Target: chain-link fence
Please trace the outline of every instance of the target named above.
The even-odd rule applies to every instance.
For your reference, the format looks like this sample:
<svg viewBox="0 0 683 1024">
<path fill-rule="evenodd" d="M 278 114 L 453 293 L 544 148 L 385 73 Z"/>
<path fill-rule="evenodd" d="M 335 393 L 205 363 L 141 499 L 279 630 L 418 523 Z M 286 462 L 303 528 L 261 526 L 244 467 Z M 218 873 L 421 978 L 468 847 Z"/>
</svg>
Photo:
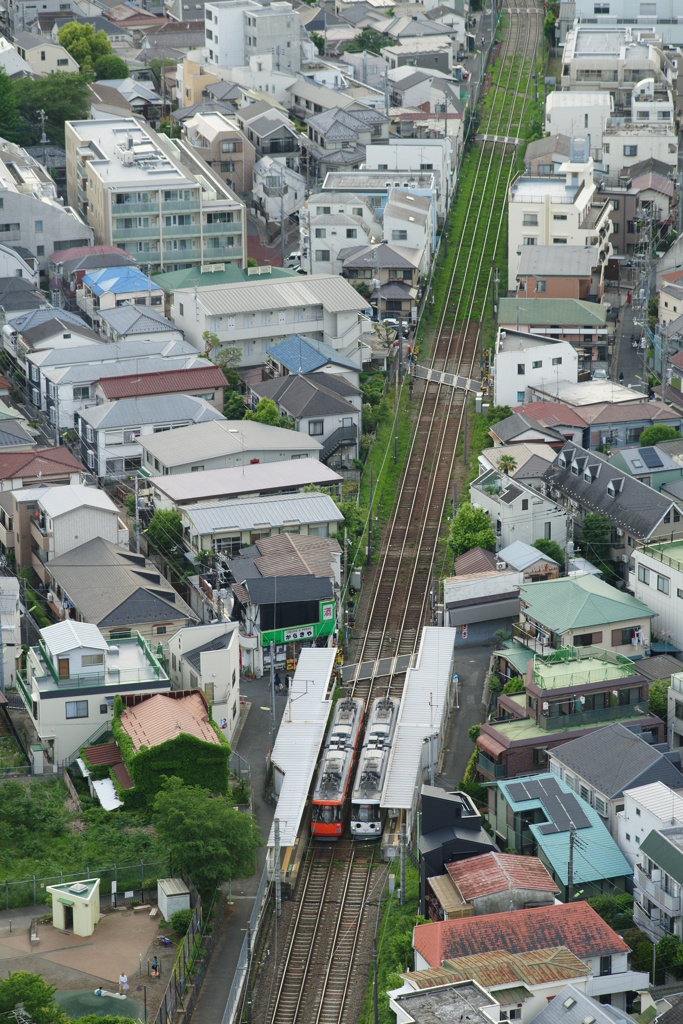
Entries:
<svg viewBox="0 0 683 1024">
<path fill-rule="evenodd" d="M 16 908 L 47 903 L 47 886 L 74 882 L 92 878 L 100 878 L 100 910 L 109 909 L 114 903 L 112 896 L 112 882 L 116 883 L 116 905 L 128 904 L 135 901 L 142 903 L 156 895 L 156 882 L 158 877 L 167 877 L 172 873 L 168 861 L 142 861 L 131 865 L 116 865 L 100 868 L 87 866 L 76 872 L 58 874 L 50 876 L 29 878 L 15 881 L 4 880 L 4 909 Z"/>
</svg>

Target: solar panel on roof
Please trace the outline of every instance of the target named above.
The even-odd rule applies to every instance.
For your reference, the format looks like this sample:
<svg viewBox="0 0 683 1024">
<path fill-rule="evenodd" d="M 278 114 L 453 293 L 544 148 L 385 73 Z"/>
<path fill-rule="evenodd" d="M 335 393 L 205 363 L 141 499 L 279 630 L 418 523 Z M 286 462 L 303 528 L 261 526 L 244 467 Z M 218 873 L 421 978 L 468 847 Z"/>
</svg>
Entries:
<svg viewBox="0 0 683 1024">
<path fill-rule="evenodd" d="M 550 819 L 547 823 L 539 825 L 539 832 L 544 835 L 556 834 L 569 831 L 571 828 L 582 829 L 591 827 L 591 823 L 574 794 L 564 792 L 554 777 L 541 780 L 533 779 L 508 785 L 508 793 L 515 802 L 522 802 L 528 800 L 539 800 Z"/>
<path fill-rule="evenodd" d="M 663 466 L 663 462 L 654 448 L 650 447 L 640 449 L 640 453 L 646 466 L 651 469 L 661 467 Z"/>
</svg>

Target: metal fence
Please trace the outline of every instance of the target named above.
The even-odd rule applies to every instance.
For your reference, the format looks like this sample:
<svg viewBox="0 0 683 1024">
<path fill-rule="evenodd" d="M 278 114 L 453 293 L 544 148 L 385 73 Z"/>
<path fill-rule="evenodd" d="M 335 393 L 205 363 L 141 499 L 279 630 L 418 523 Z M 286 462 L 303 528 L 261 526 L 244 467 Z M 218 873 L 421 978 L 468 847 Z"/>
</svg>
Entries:
<svg viewBox="0 0 683 1024">
<path fill-rule="evenodd" d="M 232 1024 L 241 1017 L 241 1012 L 238 1016 L 238 1010 L 241 1005 L 254 947 L 258 932 L 263 919 L 263 912 L 266 904 L 269 891 L 268 868 L 266 862 L 259 884 L 248 926 L 247 933 L 243 941 L 233 979 L 224 1011 L 221 1024 Z"/>
<path fill-rule="evenodd" d="M 183 875 L 191 890 L 191 896 L 194 907 L 192 918 L 187 932 L 178 949 L 173 966 L 170 980 L 153 1024 L 171 1024 L 179 1010 L 183 1010 L 189 1019 L 195 1004 L 206 973 L 207 953 L 211 951 L 215 942 L 216 927 L 208 934 L 207 929 L 216 897 L 215 893 L 206 916 L 202 915 L 202 903 L 196 891 L 185 875 Z"/>
<path fill-rule="evenodd" d="M 116 904 L 129 903 L 137 900 L 143 902 L 156 894 L 156 878 L 166 877 L 171 873 L 167 861 L 158 861 L 146 862 L 142 859 L 139 863 L 132 865 L 116 865 L 99 868 L 85 867 L 78 871 L 43 877 L 34 877 L 15 881 L 5 880 L 4 885 L 5 892 L 4 903 L 6 909 L 45 904 L 48 886 L 79 881 L 84 879 L 99 878 L 101 891 L 100 902 L 101 909 L 106 909 L 112 905 L 111 884 L 115 881 L 118 892 Z"/>
</svg>

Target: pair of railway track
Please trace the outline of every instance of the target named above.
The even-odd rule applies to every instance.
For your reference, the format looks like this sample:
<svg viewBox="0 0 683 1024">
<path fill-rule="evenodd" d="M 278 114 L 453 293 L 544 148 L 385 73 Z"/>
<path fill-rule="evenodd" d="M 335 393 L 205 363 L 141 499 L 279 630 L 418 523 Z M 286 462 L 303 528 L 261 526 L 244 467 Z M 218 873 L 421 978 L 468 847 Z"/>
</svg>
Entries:
<svg viewBox="0 0 683 1024">
<path fill-rule="evenodd" d="M 414 392 L 419 404 L 407 460 L 391 519 L 384 531 L 372 600 L 365 621 L 356 623 L 363 637 L 357 648 L 357 670 L 352 686 L 353 695 L 364 698 L 367 707 L 379 692 L 401 697 L 404 677 L 396 672 L 380 676 L 376 669 L 366 678 L 360 678 L 360 664 L 416 652 L 428 609 L 446 502 L 449 498 L 458 444 L 465 425 L 466 395 L 451 386 L 414 379 Z M 272 1024 L 357 1024 L 348 1006 L 351 985 L 366 986 L 367 971 L 360 966 L 364 937 L 372 925 L 368 896 L 373 870 L 372 854 L 364 847 L 341 842 L 333 846 L 311 847 L 296 900 L 293 919 L 277 964 L 264 1021 Z M 430 369 L 474 378 L 481 344 L 480 282 L 486 281 L 484 304 L 491 286 L 485 253 L 486 239 L 499 243 L 504 218 L 495 219 L 493 204 L 486 197 L 508 186 L 514 172 L 513 142 L 479 144 L 476 170 L 477 192 L 467 210 L 463 233 L 471 236 L 471 243 L 462 246 L 455 240 L 457 249 L 441 312 Z M 481 134 L 511 139 L 520 134 L 531 87 L 531 71 L 525 80 L 513 56 L 535 64 L 544 10 L 532 0 L 515 0 L 516 6 L 507 11 L 508 24 L 498 60 L 509 62 L 496 87 L 509 94 L 507 103 L 491 103 Z M 344 886 L 340 894 L 339 879 L 343 874 Z"/>
</svg>

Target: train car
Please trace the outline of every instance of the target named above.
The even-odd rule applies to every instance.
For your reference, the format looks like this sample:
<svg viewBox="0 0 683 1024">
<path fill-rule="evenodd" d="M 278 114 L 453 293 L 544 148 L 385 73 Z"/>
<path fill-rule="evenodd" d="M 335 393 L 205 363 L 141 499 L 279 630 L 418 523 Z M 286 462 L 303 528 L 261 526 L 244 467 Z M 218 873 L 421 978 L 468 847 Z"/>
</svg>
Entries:
<svg viewBox="0 0 683 1024">
<path fill-rule="evenodd" d="M 361 698 L 347 697 L 337 703 L 323 753 L 313 795 L 311 829 L 312 837 L 324 840 L 335 840 L 341 837 L 348 809 L 355 762 L 358 750 L 364 711 L 364 702 Z"/>
<path fill-rule="evenodd" d="M 399 702 L 388 695 L 373 701 L 366 729 L 365 739 L 361 752 L 354 782 L 351 801 L 351 834 L 354 839 L 364 840 L 381 837 L 384 824 L 380 803 L 396 726 Z"/>
</svg>

